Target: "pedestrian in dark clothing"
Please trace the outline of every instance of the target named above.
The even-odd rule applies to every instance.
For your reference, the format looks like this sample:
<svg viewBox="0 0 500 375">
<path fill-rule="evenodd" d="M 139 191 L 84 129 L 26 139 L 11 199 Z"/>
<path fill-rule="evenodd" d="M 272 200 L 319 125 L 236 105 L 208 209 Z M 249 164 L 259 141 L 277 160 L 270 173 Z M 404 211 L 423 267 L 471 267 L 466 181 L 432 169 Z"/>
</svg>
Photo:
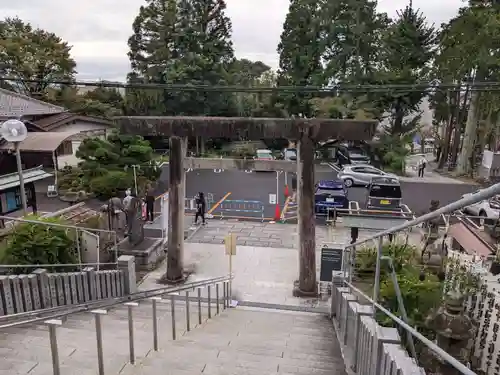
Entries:
<svg viewBox="0 0 500 375">
<path fill-rule="evenodd" d="M 419 163 L 418 168 L 418 177 L 424 177 L 424 173 L 426 166 L 426 162 L 425 160 L 421 160 Z"/>
<path fill-rule="evenodd" d="M 199 192 L 198 196 L 196 199 L 196 210 L 195 219 L 194 223 L 197 224 L 199 216 L 202 220 L 202 224 L 204 225 L 206 224 L 205 217 L 206 207 L 206 203 L 203 192 Z"/>
<path fill-rule="evenodd" d="M 145 198 L 146 208 L 146 220 L 150 222 L 154 222 L 154 206 L 155 200 L 154 189 L 152 185 L 148 184 L 146 188 L 146 194 Z"/>
</svg>

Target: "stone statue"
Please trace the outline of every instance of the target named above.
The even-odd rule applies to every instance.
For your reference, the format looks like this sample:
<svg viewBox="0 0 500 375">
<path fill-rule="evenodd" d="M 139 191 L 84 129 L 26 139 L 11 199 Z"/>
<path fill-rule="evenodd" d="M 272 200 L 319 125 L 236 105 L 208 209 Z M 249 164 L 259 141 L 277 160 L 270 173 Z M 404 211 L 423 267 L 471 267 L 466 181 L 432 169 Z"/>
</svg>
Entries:
<svg viewBox="0 0 500 375">
<path fill-rule="evenodd" d="M 447 295 L 444 305 L 427 317 L 426 324 L 428 327 L 436 332 L 436 341 L 438 346 L 465 365 L 469 364 L 476 332 L 476 327 L 474 323 L 468 315 L 464 313 L 464 296 L 457 292 L 452 292 Z M 421 357 L 421 361 L 427 371 L 435 374 L 452 375 L 457 375 L 461 373 L 429 349 L 424 347 Z"/>
<path fill-rule="evenodd" d="M 108 200 L 107 204 L 102 207 L 100 210 L 108 214 L 108 224 L 109 230 L 115 230 L 121 229 L 120 222 L 120 215 L 123 211 L 123 204 L 120 198 L 114 197 Z"/>
<path fill-rule="evenodd" d="M 130 244 L 135 245 L 139 244 L 144 238 L 144 232 L 142 216 L 142 201 L 134 195 L 132 195 L 132 198 L 125 210 L 126 219 L 127 223 L 127 233 L 128 239 Z"/>
</svg>

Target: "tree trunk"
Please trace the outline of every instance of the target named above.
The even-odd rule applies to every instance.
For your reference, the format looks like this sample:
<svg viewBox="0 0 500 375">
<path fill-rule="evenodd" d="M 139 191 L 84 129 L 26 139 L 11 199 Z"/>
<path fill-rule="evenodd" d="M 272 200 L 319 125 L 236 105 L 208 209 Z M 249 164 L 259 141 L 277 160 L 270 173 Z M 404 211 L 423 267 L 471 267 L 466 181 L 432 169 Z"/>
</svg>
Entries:
<svg viewBox="0 0 500 375">
<path fill-rule="evenodd" d="M 438 164 L 438 169 L 442 169 L 447 161 L 449 156 L 451 143 L 451 138 L 454 126 L 453 125 L 457 118 L 456 111 L 457 110 L 453 111 L 453 103 L 455 104 L 455 108 L 460 108 L 459 104 L 460 96 L 460 91 L 457 91 L 454 97 L 450 97 L 450 112 L 448 122 L 444 136 L 442 139 L 442 148 L 440 158 Z"/>
<path fill-rule="evenodd" d="M 472 92 L 470 105 L 467 117 L 467 119 L 461 151 L 459 155 L 457 167 L 457 172 L 464 175 L 469 173 L 470 167 L 470 158 L 472 157 L 473 151 L 475 145 L 477 128 L 477 108 L 479 101 L 479 92 L 477 91 Z"/>
<path fill-rule="evenodd" d="M 456 118 L 454 138 L 453 140 L 450 164 L 448 167 L 448 170 L 451 170 L 455 168 L 457 163 L 458 153 L 460 149 L 461 137 L 462 129 L 463 117 L 466 112 L 469 94 L 470 87 L 467 85 L 465 93 L 463 97 L 463 103 L 460 105 L 459 101 L 457 101 L 458 104 L 456 110 Z"/>
<path fill-rule="evenodd" d="M 479 144 L 479 148 L 480 152 L 483 152 L 487 143 L 487 141 L 491 138 L 491 134 L 493 129 L 493 123 L 492 119 L 493 111 L 493 106 L 491 103 L 488 107 L 487 114 L 485 121 L 485 124 L 481 134 L 478 140 Z"/>
</svg>

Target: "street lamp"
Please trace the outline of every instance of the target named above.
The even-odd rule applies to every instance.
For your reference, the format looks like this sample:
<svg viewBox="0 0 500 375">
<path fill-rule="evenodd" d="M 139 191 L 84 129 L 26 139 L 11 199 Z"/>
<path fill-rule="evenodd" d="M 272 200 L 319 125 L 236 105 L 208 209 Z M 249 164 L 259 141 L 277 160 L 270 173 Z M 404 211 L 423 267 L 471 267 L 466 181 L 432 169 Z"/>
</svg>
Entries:
<svg viewBox="0 0 500 375">
<path fill-rule="evenodd" d="M 16 155 L 17 167 L 18 175 L 19 173 L 20 191 L 23 212 L 26 217 L 27 213 L 27 208 L 26 195 L 21 161 L 20 148 L 20 143 L 26 139 L 27 135 L 27 129 L 23 122 L 19 120 L 15 119 L 11 119 L 6 121 L 2 124 L 1 131 L 1 135 L 6 141 L 14 144 Z"/>
</svg>

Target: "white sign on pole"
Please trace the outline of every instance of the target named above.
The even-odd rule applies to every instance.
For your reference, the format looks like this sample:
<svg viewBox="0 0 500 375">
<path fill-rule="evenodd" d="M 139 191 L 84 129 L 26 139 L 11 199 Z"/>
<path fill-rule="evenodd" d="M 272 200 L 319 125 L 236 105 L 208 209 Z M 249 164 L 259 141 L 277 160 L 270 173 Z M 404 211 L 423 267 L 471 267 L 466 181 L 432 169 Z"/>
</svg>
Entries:
<svg viewBox="0 0 500 375">
<path fill-rule="evenodd" d="M 163 244 L 167 243 L 168 231 L 169 212 L 168 209 L 168 193 L 165 193 L 161 199 L 161 214 L 162 232 Z"/>
<path fill-rule="evenodd" d="M 275 194 L 269 194 L 269 204 L 277 204 L 277 195 Z"/>
</svg>

